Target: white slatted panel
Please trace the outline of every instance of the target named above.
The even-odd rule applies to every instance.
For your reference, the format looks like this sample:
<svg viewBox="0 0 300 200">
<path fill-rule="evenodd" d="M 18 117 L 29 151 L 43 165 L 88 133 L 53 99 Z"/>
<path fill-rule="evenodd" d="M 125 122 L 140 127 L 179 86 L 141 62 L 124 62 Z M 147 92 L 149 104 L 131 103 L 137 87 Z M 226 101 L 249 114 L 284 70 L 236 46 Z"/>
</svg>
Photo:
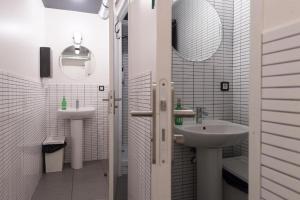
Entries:
<svg viewBox="0 0 300 200">
<path fill-rule="evenodd" d="M 300 61 L 295 61 L 297 62 L 287 63 L 276 64 L 269 66 L 264 66 L 262 70 L 262 75 L 265 77 L 270 76 L 283 75 L 299 73 L 299 69 Z"/>
<path fill-rule="evenodd" d="M 262 148 L 261 163 L 262 169 L 262 199 L 270 200 L 283 199 L 300 199 L 300 62 L 300 24 L 298 23 L 283 27 L 264 33 L 263 37 L 262 74 Z"/>
<path fill-rule="evenodd" d="M 284 187 L 269 180 L 265 178 L 263 178 L 262 181 L 262 186 L 267 189 L 270 190 L 275 189 L 279 195 L 286 199 L 296 199 L 294 200 L 300 199 L 300 194 L 297 193 Z"/>
<path fill-rule="evenodd" d="M 262 199 L 268 200 L 266 199 L 275 200 L 284 200 L 284 199 L 280 197 L 277 195 L 276 195 L 273 193 L 263 188 L 262 191 Z"/>
</svg>

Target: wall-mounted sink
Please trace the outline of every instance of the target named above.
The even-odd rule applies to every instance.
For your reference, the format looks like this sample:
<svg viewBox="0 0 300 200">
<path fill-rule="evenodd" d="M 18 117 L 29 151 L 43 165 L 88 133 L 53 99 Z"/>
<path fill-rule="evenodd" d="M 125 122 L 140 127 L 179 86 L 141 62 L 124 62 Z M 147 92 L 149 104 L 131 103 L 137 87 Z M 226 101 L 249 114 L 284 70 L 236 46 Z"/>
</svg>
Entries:
<svg viewBox="0 0 300 200">
<path fill-rule="evenodd" d="M 176 133 L 184 135 L 184 144 L 188 146 L 196 147 L 209 148 L 219 148 L 227 146 L 231 146 L 237 144 L 239 144 L 242 140 L 246 138 L 248 133 L 248 127 L 239 124 L 235 124 L 227 121 L 217 120 L 204 120 L 202 124 L 189 124 L 181 126 L 175 126 Z"/>
<path fill-rule="evenodd" d="M 70 119 L 74 120 L 75 119 L 79 119 L 92 118 L 96 110 L 95 108 L 91 107 L 81 107 L 77 109 L 75 108 L 68 108 L 65 110 L 63 110 L 59 109 L 57 114 L 59 119 Z"/>
<path fill-rule="evenodd" d="M 88 118 L 92 118 L 95 113 L 96 109 L 92 107 L 81 107 L 77 109 L 75 108 L 68 108 L 65 110 L 61 110 L 60 108 L 57 112 L 57 115 L 59 119 L 70 119 L 71 121 L 71 138 L 72 144 L 71 142 L 72 148 L 72 156 L 71 165 L 73 169 L 78 169 L 82 168 L 83 164 L 83 154 L 82 150 L 83 146 L 83 120 Z"/>
<path fill-rule="evenodd" d="M 220 120 L 204 120 L 202 124 L 187 124 L 180 126 L 175 126 L 175 133 L 183 135 L 184 139 L 184 145 L 198 148 L 197 149 L 197 199 L 214 200 L 222 200 L 223 193 L 222 192 L 222 153 L 222 148 L 228 146 L 239 144 L 243 140 L 247 138 L 248 132 L 248 127 L 242 125 Z"/>
</svg>

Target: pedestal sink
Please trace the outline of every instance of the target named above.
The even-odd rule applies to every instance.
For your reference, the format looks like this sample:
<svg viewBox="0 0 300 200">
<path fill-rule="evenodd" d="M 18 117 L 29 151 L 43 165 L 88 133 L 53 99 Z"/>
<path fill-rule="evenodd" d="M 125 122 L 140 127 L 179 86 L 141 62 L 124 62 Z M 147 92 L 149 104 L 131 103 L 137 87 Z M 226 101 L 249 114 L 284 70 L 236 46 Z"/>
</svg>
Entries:
<svg viewBox="0 0 300 200">
<path fill-rule="evenodd" d="M 82 151 L 83 143 L 83 121 L 84 119 L 93 117 L 93 116 L 95 112 L 95 108 L 91 107 L 81 107 L 77 109 L 75 108 L 69 108 L 65 110 L 58 109 L 57 114 L 59 119 L 70 119 L 71 121 L 71 126 L 72 156 L 71 165 L 73 169 L 81 169 L 83 165 L 83 149 Z"/>
<path fill-rule="evenodd" d="M 204 120 L 202 124 L 188 124 L 180 126 L 176 126 L 175 129 L 176 134 L 182 134 L 184 138 L 184 145 L 196 147 L 197 151 L 197 199 L 212 200 L 222 200 L 223 196 L 222 191 L 222 147 L 230 146 L 238 144 L 247 137 L 248 133 L 248 127 L 243 125 L 235 124 L 230 122 L 219 120 Z"/>
</svg>

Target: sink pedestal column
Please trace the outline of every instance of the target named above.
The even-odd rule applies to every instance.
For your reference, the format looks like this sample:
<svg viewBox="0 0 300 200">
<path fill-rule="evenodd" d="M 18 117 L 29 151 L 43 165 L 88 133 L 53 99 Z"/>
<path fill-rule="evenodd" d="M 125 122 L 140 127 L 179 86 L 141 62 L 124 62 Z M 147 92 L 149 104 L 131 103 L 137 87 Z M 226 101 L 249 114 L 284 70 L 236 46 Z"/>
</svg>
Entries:
<svg viewBox="0 0 300 200">
<path fill-rule="evenodd" d="M 83 120 L 71 120 L 71 128 L 72 154 L 71 167 L 74 169 L 81 169 L 83 165 L 83 149 L 82 151 L 83 143 Z"/>
<path fill-rule="evenodd" d="M 222 185 L 222 149 L 220 149 L 197 148 L 197 199 L 200 200 L 222 200 L 223 193 L 222 190 L 223 190 Z"/>
</svg>

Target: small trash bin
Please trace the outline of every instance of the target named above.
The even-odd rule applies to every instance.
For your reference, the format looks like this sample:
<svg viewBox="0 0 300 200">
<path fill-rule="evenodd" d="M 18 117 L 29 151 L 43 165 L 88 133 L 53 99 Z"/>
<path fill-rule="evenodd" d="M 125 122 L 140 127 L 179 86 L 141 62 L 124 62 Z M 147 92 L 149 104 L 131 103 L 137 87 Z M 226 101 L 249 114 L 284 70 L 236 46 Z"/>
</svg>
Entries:
<svg viewBox="0 0 300 200">
<path fill-rule="evenodd" d="M 65 145 L 66 147 L 65 137 L 49 136 L 51 137 L 47 137 L 43 143 L 42 148 L 43 155 L 44 159 L 44 172 L 48 173 L 51 172 L 57 172 L 62 171 L 63 167 L 64 149 Z"/>
</svg>

